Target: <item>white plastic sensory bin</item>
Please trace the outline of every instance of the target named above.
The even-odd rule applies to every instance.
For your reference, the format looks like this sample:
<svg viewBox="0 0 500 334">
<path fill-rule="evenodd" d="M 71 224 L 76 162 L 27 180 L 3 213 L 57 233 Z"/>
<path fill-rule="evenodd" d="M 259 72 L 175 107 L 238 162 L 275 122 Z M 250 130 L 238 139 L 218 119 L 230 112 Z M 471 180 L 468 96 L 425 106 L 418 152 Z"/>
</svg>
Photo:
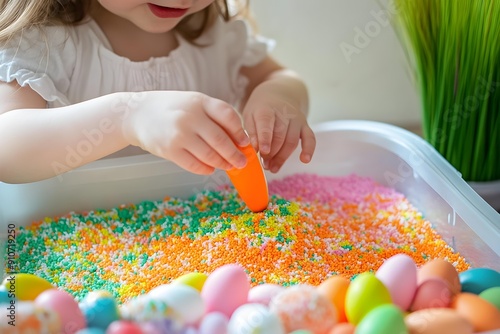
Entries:
<svg viewBox="0 0 500 334">
<path fill-rule="evenodd" d="M 402 193 L 432 224 L 443 239 L 475 267 L 486 267 L 500 271 L 500 214 L 496 211 L 463 180 L 458 172 L 431 146 L 420 137 L 398 127 L 372 121 L 333 121 L 316 125 L 314 129 L 317 137 L 317 148 L 312 163 L 304 164 L 299 161 L 299 148 L 277 174 L 266 173 L 268 181 L 296 173 L 312 173 L 328 176 L 341 176 L 353 173 L 372 178 L 383 185 L 391 187 Z M 140 202 L 146 200 L 160 200 L 166 196 L 185 198 L 204 189 L 214 189 L 229 182 L 227 174 L 221 171 L 209 176 L 199 176 L 186 172 L 172 163 L 148 154 L 138 154 L 133 156 L 103 159 L 54 178 L 34 183 L 16 185 L 0 183 L 0 243 L 4 243 L 7 236 L 7 226 L 25 226 L 36 220 L 68 213 L 102 208 L 107 209 L 123 204 Z M 3 257 L 0 253 L 0 266 L 4 269 Z M 487 334 L 500 334 L 499 330 Z M 0 244 L 1 253 L 5 248 Z"/>
</svg>

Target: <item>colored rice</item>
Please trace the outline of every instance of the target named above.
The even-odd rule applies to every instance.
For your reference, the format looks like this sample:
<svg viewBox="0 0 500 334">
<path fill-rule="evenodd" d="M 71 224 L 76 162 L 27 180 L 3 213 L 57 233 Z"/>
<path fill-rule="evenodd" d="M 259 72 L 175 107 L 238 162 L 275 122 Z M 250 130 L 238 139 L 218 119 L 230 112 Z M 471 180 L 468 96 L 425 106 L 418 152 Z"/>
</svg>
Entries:
<svg viewBox="0 0 500 334">
<path fill-rule="evenodd" d="M 193 272 L 209 273 L 223 264 L 238 263 L 245 267 L 253 285 L 266 282 L 287 285 L 302 283 L 318 284 L 332 275 L 340 274 L 350 278 L 364 271 L 375 271 L 384 260 L 398 253 L 407 253 L 420 265 L 433 258 L 443 258 L 454 264 L 458 271 L 469 269 L 468 263 L 445 242 L 416 208 L 401 194 L 392 189 L 379 185 L 371 179 L 355 175 L 330 177 L 307 174 L 298 174 L 269 183 L 271 199 L 268 209 L 260 213 L 253 213 L 247 209 L 232 187 L 227 186 L 215 191 L 202 191 L 188 199 L 168 197 L 163 200 L 124 205 L 108 210 L 96 210 L 84 213 L 71 213 L 63 217 L 49 218 L 21 229 L 18 239 L 20 267 L 26 272 L 40 276 L 71 293 L 79 300 L 92 290 L 109 290 L 120 302 L 124 302 L 186 273 Z"/>
</svg>

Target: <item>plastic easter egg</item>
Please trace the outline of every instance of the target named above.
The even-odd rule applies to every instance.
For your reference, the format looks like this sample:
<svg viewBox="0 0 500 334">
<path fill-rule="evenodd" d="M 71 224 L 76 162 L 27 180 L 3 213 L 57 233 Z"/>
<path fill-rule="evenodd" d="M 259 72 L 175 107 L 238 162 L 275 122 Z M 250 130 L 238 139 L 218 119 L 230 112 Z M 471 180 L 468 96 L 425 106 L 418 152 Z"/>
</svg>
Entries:
<svg viewBox="0 0 500 334">
<path fill-rule="evenodd" d="M 2 320 L 0 322 L 0 333 L 5 334 L 42 333 L 53 334 L 60 334 L 62 329 L 59 315 L 54 311 L 50 309 L 46 309 L 36 305 L 31 301 L 18 301 L 14 304 L 8 306 L 4 305 L 0 308 L 0 316 Z"/>
<path fill-rule="evenodd" d="M 228 328 L 228 333 L 233 334 L 245 334 L 249 333 L 272 334 L 286 334 L 285 330 L 278 315 L 272 312 L 264 305 L 256 303 L 252 303 L 250 304 L 246 304 L 239 307 L 234 311 L 229 321 Z"/>
<path fill-rule="evenodd" d="M 266 283 L 252 287 L 249 292 L 248 299 L 248 303 L 259 303 L 268 306 L 270 302 L 276 295 L 280 293 L 285 289 L 283 286 L 275 284 Z"/>
<path fill-rule="evenodd" d="M 167 318 L 168 319 L 172 319 L 179 322 L 181 321 L 180 316 L 170 307 L 163 300 L 153 299 L 146 295 L 141 295 L 121 305 L 119 308 L 121 319 L 131 321 L 140 322 L 144 322 Z"/>
<path fill-rule="evenodd" d="M 227 334 L 228 332 L 228 325 L 229 321 L 227 317 L 223 314 L 219 312 L 212 312 L 205 315 L 200 324 L 199 329 L 199 334 L 210 334 L 214 333 Z"/>
<path fill-rule="evenodd" d="M 189 273 L 181 276 L 172 281 L 172 284 L 182 284 L 190 286 L 201 292 L 203 286 L 208 276 L 207 275 L 203 273 L 193 272 L 194 273 Z"/>
<path fill-rule="evenodd" d="M 233 168 L 226 171 L 227 174 L 238 194 L 252 212 L 260 212 L 266 209 L 269 203 L 269 197 L 266 177 L 258 155 L 252 145 L 250 144 L 244 147 L 240 147 L 240 151 L 246 156 L 247 162 L 246 166 L 240 169 Z"/>
<path fill-rule="evenodd" d="M 163 301 L 178 314 L 182 323 L 187 324 L 195 324 L 201 319 L 205 312 L 205 303 L 202 298 L 200 292 L 191 286 L 180 284 L 165 284 L 157 287 L 150 291 L 147 295 L 149 298 Z"/>
<path fill-rule="evenodd" d="M 492 304 L 473 293 L 460 293 L 455 297 L 450 306 L 450 307 L 454 309 L 464 318 L 473 325 L 475 332 L 489 331 L 493 330 L 500 329 L 500 311 Z"/>
<path fill-rule="evenodd" d="M 39 294 L 35 300 L 35 304 L 43 308 L 50 309 L 56 312 L 59 316 L 62 327 L 62 332 L 66 334 L 72 334 L 77 332 L 77 331 L 86 327 L 86 320 L 75 299 L 66 291 L 55 289 L 49 289 Z"/>
<path fill-rule="evenodd" d="M 345 298 L 348 286 L 349 286 L 350 282 L 346 277 L 336 275 L 329 278 L 322 282 L 317 288 L 319 293 L 327 297 L 334 306 L 337 312 L 337 316 L 338 322 L 346 322 L 347 318 L 345 314 Z"/>
<path fill-rule="evenodd" d="M 105 330 L 112 322 L 119 320 L 119 312 L 117 303 L 113 296 L 107 292 L 100 292 L 96 291 L 88 294 L 79 305 L 80 308 L 85 317 L 86 321 L 88 327 L 93 327 Z"/>
<path fill-rule="evenodd" d="M 409 314 L 405 317 L 405 322 L 410 333 L 427 334 L 442 334 L 446 333 L 461 334 L 473 334 L 473 326 L 455 310 L 447 308 L 438 308 L 434 309 L 425 309 L 413 312 Z"/>
<path fill-rule="evenodd" d="M 455 295 L 461 291 L 461 285 L 458 272 L 454 266 L 449 262 L 445 260 L 441 259 L 433 259 L 422 266 L 418 269 L 417 274 L 417 284 L 420 285 L 424 281 L 430 278 L 440 278 L 449 284 L 452 294 Z"/>
<path fill-rule="evenodd" d="M 354 334 L 355 332 L 356 327 L 352 324 L 347 322 L 342 322 L 344 323 L 340 323 L 334 326 L 330 332 L 327 334 Z"/>
<path fill-rule="evenodd" d="M 373 309 L 384 304 L 388 304 L 392 303 L 390 294 L 388 290 L 385 286 L 373 273 L 367 272 L 358 275 L 355 279 L 351 281 L 346 293 L 346 301 L 345 308 L 347 319 L 352 323 L 356 325 L 360 322 L 365 315 Z"/>
<path fill-rule="evenodd" d="M 247 302 L 250 286 L 249 279 L 245 271 L 241 266 L 234 264 L 230 264 L 219 267 L 209 275 L 202 289 L 201 294 L 206 306 L 206 312 L 220 312 L 224 314 L 229 318 L 236 309 Z"/>
<path fill-rule="evenodd" d="M 404 316 L 400 308 L 393 304 L 384 304 L 373 309 L 364 316 L 356 328 L 356 334 L 404 334 L 409 332 L 404 321 Z"/>
<path fill-rule="evenodd" d="M 285 290 L 272 299 L 270 306 L 270 310 L 279 316 L 284 326 L 287 333 L 292 331 L 301 329 L 311 331 L 316 334 L 328 333 L 337 322 L 337 313 L 334 306 L 328 298 L 319 293 L 316 287 L 303 284 L 286 288 Z"/>
<path fill-rule="evenodd" d="M 405 254 L 398 254 L 389 258 L 380 266 L 375 275 L 387 288 L 391 296 L 392 302 L 405 311 L 409 309 L 417 288 L 417 267 L 413 259 L 409 256 Z"/>
<path fill-rule="evenodd" d="M 415 294 L 410 310 L 415 311 L 427 308 L 433 308 L 448 307 L 450 304 L 453 296 L 450 289 L 448 284 L 442 279 L 436 278 L 430 278 L 420 284 Z"/>
<path fill-rule="evenodd" d="M 483 291 L 489 288 L 496 287 L 500 287 L 500 273 L 492 269 L 486 268 L 474 268 L 465 271 L 459 274 L 459 277 L 461 285 L 461 292 L 468 292 L 476 294 L 479 294 Z"/>
<path fill-rule="evenodd" d="M 120 320 L 112 323 L 111 323 L 106 332 L 106 334 L 144 334 L 139 325 L 133 322 L 129 321 Z"/>
<path fill-rule="evenodd" d="M 494 287 L 485 290 L 479 294 L 480 297 L 494 305 L 500 310 L 500 287 Z"/>
<path fill-rule="evenodd" d="M 21 273 L 19 274 L 11 275 L 7 275 L 2 284 L 4 285 L 7 291 L 11 291 L 15 292 L 15 296 L 16 300 L 31 301 L 35 300 L 38 295 L 44 291 L 56 288 L 46 280 L 38 276 L 26 273 Z"/>
</svg>

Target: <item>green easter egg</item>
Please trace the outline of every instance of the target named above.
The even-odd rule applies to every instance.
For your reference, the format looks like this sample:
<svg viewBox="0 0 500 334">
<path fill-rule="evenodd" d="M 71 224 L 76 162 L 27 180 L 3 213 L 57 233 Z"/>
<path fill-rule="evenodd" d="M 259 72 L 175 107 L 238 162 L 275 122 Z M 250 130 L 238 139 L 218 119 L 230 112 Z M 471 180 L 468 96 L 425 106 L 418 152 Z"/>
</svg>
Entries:
<svg viewBox="0 0 500 334">
<path fill-rule="evenodd" d="M 500 310 L 500 287 L 493 287 L 485 290 L 479 294 L 480 297 L 486 300 L 492 304 L 495 305 L 498 310 Z"/>
<path fill-rule="evenodd" d="M 357 325 L 368 312 L 377 307 L 384 304 L 391 304 L 392 302 L 389 291 L 385 286 L 373 273 L 366 272 L 357 276 L 350 284 L 347 290 L 345 300 L 345 310 L 347 318 L 351 324 Z"/>
<path fill-rule="evenodd" d="M 175 279 L 172 283 L 178 283 L 190 286 L 194 288 L 199 291 L 201 291 L 204 284 L 208 276 L 206 274 L 195 272 L 191 273 L 189 273 L 181 276 Z"/>
<path fill-rule="evenodd" d="M 404 320 L 404 315 L 400 309 L 393 304 L 384 304 L 373 309 L 365 315 L 356 328 L 356 334 L 405 334 L 409 333 Z"/>
</svg>

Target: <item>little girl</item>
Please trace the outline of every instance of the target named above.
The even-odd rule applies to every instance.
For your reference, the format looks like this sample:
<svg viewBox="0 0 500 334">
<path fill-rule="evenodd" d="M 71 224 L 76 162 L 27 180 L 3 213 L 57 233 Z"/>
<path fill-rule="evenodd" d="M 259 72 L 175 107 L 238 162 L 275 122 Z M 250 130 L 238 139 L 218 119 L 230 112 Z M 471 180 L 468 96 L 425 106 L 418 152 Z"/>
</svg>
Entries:
<svg viewBox="0 0 500 334">
<path fill-rule="evenodd" d="M 0 181 L 12 183 L 31 182 L 49 178 L 122 150 L 134 146 L 171 161 L 190 172 L 198 174 L 210 174 L 216 169 L 243 168 L 247 160 L 237 147 L 251 144 L 260 152 L 265 168 L 276 173 L 301 141 L 300 160 L 305 163 L 310 162 L 315 146 L 315 137 L 307 123 L 308 99 L 306 87 L 297 75 L 279 65 L 267 54 L 268 42 L 252 34 L 243 18 L 229 15 L 227 0 L 51 0 L 0 0 Z"/>
</svg>

